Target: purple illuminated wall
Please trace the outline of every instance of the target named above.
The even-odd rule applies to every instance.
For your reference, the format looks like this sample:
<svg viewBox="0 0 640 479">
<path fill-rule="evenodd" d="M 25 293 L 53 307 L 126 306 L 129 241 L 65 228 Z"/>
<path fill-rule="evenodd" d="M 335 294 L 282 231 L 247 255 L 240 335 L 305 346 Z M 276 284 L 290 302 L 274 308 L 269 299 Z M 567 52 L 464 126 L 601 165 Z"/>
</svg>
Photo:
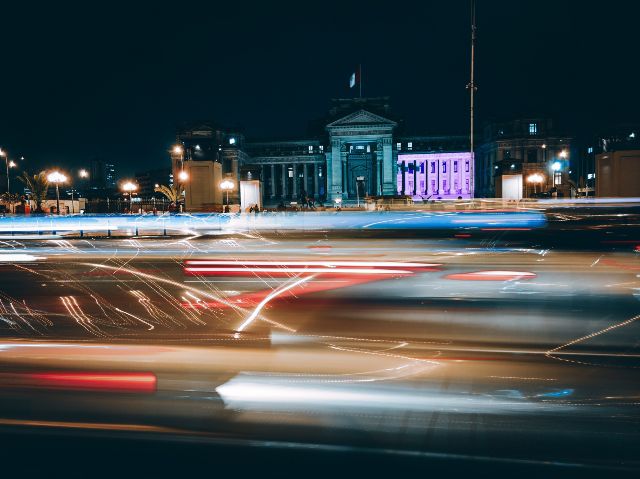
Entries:
<svg viewBox="0 0 640 479">
<path fill-rule="evenodd" d="M 460 196 L 464 199 L 473 198 L 473 160 L 470 152 L 459 152 L 455 153 L 436 153 L 398 154 L 397 185 L 397 191 L 399 195 L 403 195 L 433 199 L 456 199 Z"/>
</svg>

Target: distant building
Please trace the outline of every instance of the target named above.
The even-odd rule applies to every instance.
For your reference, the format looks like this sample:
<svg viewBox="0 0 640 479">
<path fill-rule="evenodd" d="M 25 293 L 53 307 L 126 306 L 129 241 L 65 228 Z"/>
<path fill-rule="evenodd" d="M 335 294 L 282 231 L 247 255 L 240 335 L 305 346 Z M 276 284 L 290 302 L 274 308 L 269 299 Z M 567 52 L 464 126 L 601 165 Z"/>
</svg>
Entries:
<svg viewBox="0 0 640 479">
<path fill-rule="evenodd" d="M 99 158 L 95 158 L 91 160 L 91 165 L 89 173 L 89 190 L 86 195 L 93 197 L 100 197 L 111 196 L 116 192 L 117 186 L 117 178 L 114 164 Z"/>
<path fill-rule="evenodd" d="M 474 165 L 467 136 L 411 136 L 402 134 L 401 122 L 393 118 L 387 97 L 376 98 L 335 99 L 325 120 L 315 121 L 310 135 L 305 138 L 271 141 L 248 140 L 240 131 L 223 128 L 211 122 L 201 122 L 184 126 L 177 134 L 177 146 L 171 151 L 172 170 L 175 178 L 183 168 L 190 174 L 186 184 L 187 198 L 192 197 L 190 209 L 206 209 L 214 206 L 209 201 L 219 202 L 221 198 L 215 165 L 219 165 L 221 178 L 231 178 L 236 185 L 229 198 L 231 203 L 239 204 L 241 182 L 258 182 L 263 205 L 273 206 L 281 203 L 302 202 L 308 197 L 320 201 L 351 203 L 370 196 L 409 196 L 417 198 L 472 198 L 474 193 Z"/>
<path fill-rule="evenodd" d="M 600 197 L 640 197 L 640 124 L 624 124 L 612 127 L 601 133 L 598 138 L 595 157 L 595 173 L 596 195 Z"/>
<path fill-rule="evenodd" d="M 539 196 L 549 196 L 570 197 L 575 189 L 570 181 L 569 172 L 573 155 L 572 148 L 572 138 L 558 131 L 550 119 L 538 118 L 529 118 L 502 122 L 489 123 L 484 126 L 481 142 L 476 152 L 476 191 L 478 196 L 511 199 L 518 199 Z"/>
<path fill-rule="evenodd" d="M 141 198 L 150 198 L 154 196 L 160 195 L 154 191 L 156 186 L 163 185 L 167 186 L 171 185 L 173 178 L 172 172 L 170 167 L 166 167 L 164 168 L 159 168 L 135 173 L 135 178 L 138 189 L 138 193 Z"/>
</svg>

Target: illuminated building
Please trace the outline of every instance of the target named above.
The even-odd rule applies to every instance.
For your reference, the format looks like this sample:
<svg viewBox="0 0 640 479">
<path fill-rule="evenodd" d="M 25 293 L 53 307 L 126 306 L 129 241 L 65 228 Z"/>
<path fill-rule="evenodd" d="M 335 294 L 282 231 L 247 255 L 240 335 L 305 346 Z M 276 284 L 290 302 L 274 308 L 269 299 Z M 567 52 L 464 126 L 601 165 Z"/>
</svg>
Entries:
<svg viewBox="0 0 640 479">
<path fill-rule="evenodd" d="M 570 166 L 576 155 L 572 151 L 572 138 L 562 134 L 556 129 L 550 119 L 536 118 L 527 118 L 504 122 L 488 123 L 484 128 L 482 141 L 476 151 L 476 195 L 482 197 L 492 197 L 516 200 L 538 196 L 547 196 L 570 197 L 574 189 L 569 176 Z M 527 180 L 542 178 L 540 182 Z"/>
<path fill-rule="evenodd" d="M 253 141 L 246 138 L 242 132 L 225 129 L 213 123 L 204 122 L 187 125 L 178 132 L 175 146 L 171 151 L 172 167 L 175 176 L 180 169 L 200 168 L 201 173 L 190 172 L 190 178 L 201 178 L 199 186 L 193 183 L 186 185 L 187 191 L 215 187 L 219 182 L 214 170 L 209 171 L 211 165 L 219 165 L 221 178 L 230 178 L 237 183 L 259 180 L 263 204 L 271 206 L 281 203 L 300 202 L 309 197 L 321 202 L 340 201 L 344 204 L 354 203 L 367 197 L 394 196 L 452 199 L 473 197 L 474 165 L 468 149 L 468 138 L 464 136 L 408 136 L 402 134 L 400 122 L 391 115 L 388 97 L 376 98 L 337 99 L 332 101 L 332 107 L 325 118 L 314 123 L 314 133 L 307 138 L 273 141 Z M 206 209 L 214 206 L 202 199 L 192 201 L 191 209 Z M 240 188 L 230 193 L 230 203 L 239 204 Z"/>
</svg>

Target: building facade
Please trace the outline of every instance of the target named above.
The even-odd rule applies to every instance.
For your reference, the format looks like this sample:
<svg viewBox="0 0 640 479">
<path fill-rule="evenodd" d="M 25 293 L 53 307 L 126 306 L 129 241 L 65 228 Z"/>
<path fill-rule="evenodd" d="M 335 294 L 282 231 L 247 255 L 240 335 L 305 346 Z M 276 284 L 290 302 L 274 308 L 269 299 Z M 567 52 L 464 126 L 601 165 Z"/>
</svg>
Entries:
<svg viewBox="0 0 640 479">
<path fill-rule="evenodd" d="M 550 119 L 540 118 L 528 118 L 504 122 L 487 123 L 483 130 L 482 140 L 476 152 L 476 194 L 481 197 L 502 198 L 516 200 L 544 196 L 571 197 L 573 189 L 570 180 L 571 162 L 576 153 L 572 151 L 572 138 L 559 132 Z"/>
<path fill-rule="evenodd" d="M 597 197 L 640 197 L 640 124 L 620 124 L 612 127 L 598 136 L 595 152 L 595 189 Z"/>
<path fill-rule="evenodd" d="M 407 136 L 398 131 L 400 122 L 390 113 L 388 97 L 368 99 L 335 99 L 328 115 L 322 122 L 317 122 L 316 133 L 306 138 L 278 141 L 253 141 L 246 138 L 242 132 L 224 129 L 208 121 L 185 126 L 178 132 L 176 145 L 171 152 L 172 168 L 175 179 L 183 169 L 193 172 L 195 167 L 210 163 L 220 165 L 222 179 L 231 179 L 236 186 L 230 193 L 229 203 L 240 204 L 241 182 L 259 182 L 263 205 L 269 206 L 302 202 L 311 197 L 316 201 L 348 204 L 360 201 L 367 197 L 409 196 L 418 199 L 445 199 L 472 198 L 474 194 L 474 160 L 468 149 L 469 142 L 466 136 Z M 202 173 L 190 174 L 185 186 L 189 197 L 189 189 L 204 188 L 205 184 L 218 188 L 219 179 L 201 169 Z M 191 210 L 213 208 L 211 204 L 193 202 Z"/>
</svg>

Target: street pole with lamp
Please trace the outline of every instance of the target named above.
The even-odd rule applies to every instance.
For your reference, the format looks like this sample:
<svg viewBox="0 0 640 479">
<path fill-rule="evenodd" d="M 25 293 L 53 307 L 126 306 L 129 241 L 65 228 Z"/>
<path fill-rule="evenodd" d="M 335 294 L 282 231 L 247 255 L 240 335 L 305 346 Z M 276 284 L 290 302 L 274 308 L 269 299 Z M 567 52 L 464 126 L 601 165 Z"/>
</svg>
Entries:
<svg viewBox="0 0 640 479">
<path fill-rule="evenodd" d="M 7 184 L 7 193 L 10 193 L 10 181 L 9 168 L 13 168 L 13 167 L 17 166 L 15 162 L 9 160 L 7 152 L 1 149 L 0 150 L 0 156 L 4 156 L 6 168 Z"/>
<path fill-rule="evenodd" d="M 226 208 L 224 209 L 229 209 L 229 191 L 233 189 L 234 187 L 234 182 L 228 179 L 226 180 L 225 180 L 220 184 L 220 188 L 224 191 L 226 192 Z"/>
<path fill-rule="evenodd" d="M 180 195 L 183 196 L 183 212 L 186 212 L 186 187 L 184 190 L 184 196 L 181 192 L 182 188 L 185 184 L 189 178 L 189 174 L 186 171 L 182 170 L 178 173 L 178 177 L 177 190 Z"/>
<path fill-rule="evenodd" d="M 136 190 L 137 190 L 137 185 L 130 181 L 126 181 L 122 186 L 123 191 L 127 192 L 129 194 L 130 206 L 129 211 L 130 209 L 130 214 L 132 214 L 132 192 Z"/>
<path fill-rule="evenodd" d="M 534 190 L 534 197 L 537 193 L 537 184 L 541 184 L 544 180 L 543 176 L 537 173 L 536 173 L 529 175 L 527 178 L 527 182 L 533 184 Z"/>
<path fill-rule="evenodd" d="M 60 207 L 59 188 L 59 184 L 67 181 L 67 177 L 63 174 L 57 171 L 55 171 L 50 173 L 47 177 L 47 179 L 50 183 L 54 183 L 56 187 L 56 199 L 57 201 L 56 205 L 56 209 L 57 215 L 60 215 Z"/>
</svg>

